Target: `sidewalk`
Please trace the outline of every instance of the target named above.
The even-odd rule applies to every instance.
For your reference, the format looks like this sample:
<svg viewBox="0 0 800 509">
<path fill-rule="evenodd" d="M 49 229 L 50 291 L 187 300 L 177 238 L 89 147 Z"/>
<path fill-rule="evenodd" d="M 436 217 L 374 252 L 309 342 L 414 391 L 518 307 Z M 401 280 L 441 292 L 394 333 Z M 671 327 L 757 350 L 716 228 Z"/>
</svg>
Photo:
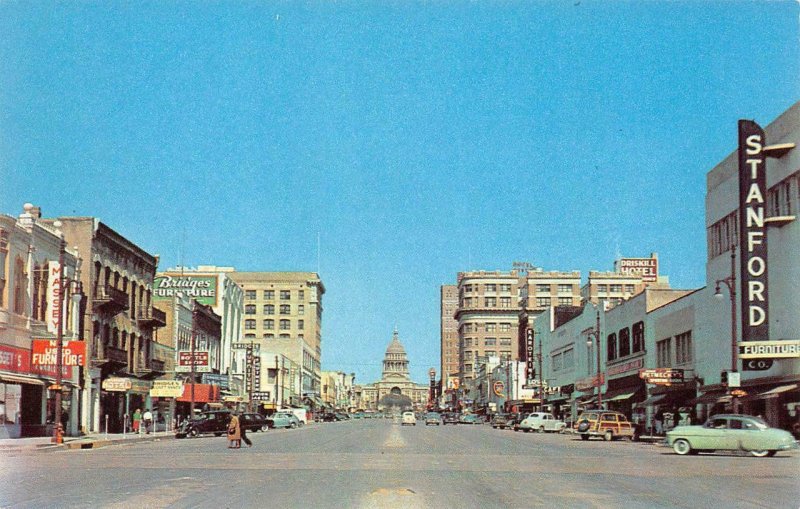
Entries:
<svg viewBox="0 0 800 509">
<path fill-rule="evenodd" d="M 52 437 L 34 437 L 14 439 L 0 439 L 0 454 L 5 454 L 9 452 L 40 451 L 48 451 L 78 449 L 91 449 L 126 443 L 146 442 L 162 440 L 173 440 L 175 436 L 173 432 L 160 431 L 149 434 L 136 434 L 132 433 L 122 434 L 115 434 L 95 433 L 78 437 L 64 437 L 63 444 L 52 444 Z"/>
</svg>

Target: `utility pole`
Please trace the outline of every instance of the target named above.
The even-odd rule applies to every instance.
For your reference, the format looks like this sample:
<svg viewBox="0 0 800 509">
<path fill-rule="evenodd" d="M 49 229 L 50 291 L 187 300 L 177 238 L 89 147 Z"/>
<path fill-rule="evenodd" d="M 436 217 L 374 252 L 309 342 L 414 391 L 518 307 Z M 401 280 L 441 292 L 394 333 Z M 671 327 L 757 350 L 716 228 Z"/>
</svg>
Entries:
<svg viewBox="0 0 800 509">
<path fill-rule="evenodd" d="M 59 249 L 58 296 L 57 301 L 58 311 L 57 340 L 57 367 L 55 388 L 54 415 L 54 443 L 63 443 L 63 438 L 61 417 L 62 397 L 63 342 L 63 317 L 64 283 L 65 279 L 64 274 L 64 259 L 66 244 L 63 233 L 60 234 Z"/>
<path fill-rule="evenodd" d="M 539 411 L 543 411 L 544 395 L 544 391 L 542 374 L 542 343 L 540 338 L 539 343 L 539 348 L 537 357 L 538 363 L 539 387 L 539 401 L 540 399 L 539 407 Z"/>
<path fill-rule="evenodd" d="M 196 307 L 197 305 L 196 301 L 192 300 L 192 318 L 190 339 L 191 343 L 190 348 L 190 385 L 191 383 L 190 392 L 190 415 L 189 417 L 190 421 L 194 417 L 195 397 L 195 354 L 196 332 L 196 322 L 198 311 Z"/>
</svg>

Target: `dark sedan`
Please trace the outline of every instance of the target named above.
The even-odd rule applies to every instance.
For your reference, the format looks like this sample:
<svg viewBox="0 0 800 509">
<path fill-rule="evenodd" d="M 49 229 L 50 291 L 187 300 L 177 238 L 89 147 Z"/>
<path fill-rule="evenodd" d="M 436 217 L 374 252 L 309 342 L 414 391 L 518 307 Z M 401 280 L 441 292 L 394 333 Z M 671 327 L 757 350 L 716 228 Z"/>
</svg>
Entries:
<svg viewBox="0 0 800 509">
<path fill-rule="evenodd" d="M 443 418 L 442 421 L 443 425 L 451 424 L 455 425 L 459 423 L 460 419 L 460 418 L 459 414 L 455 413 L 446 413 Z"/>
</svg>

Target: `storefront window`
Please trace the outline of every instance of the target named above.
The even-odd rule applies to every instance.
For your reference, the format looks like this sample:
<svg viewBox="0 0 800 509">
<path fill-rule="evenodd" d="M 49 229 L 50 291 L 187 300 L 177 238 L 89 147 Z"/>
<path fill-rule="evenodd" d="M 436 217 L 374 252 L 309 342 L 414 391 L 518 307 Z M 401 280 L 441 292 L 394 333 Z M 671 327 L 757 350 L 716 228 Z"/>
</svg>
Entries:
<svg viewBox="0 0 800 509">
<path fill-rule="evenodd" d="M 20 405 L 22 392 L 19 384 L 10 384 L 0 383 L 0 418 L 4 424 L 21 424 L 21 409 Z"/>
</svg>

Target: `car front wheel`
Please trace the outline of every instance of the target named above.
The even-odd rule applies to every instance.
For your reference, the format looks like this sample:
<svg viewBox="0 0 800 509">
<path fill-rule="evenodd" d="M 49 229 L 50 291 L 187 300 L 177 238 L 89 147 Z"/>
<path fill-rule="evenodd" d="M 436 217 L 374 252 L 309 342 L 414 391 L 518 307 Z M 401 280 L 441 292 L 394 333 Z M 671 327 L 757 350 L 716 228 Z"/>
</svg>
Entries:
<svg viewBox="0 0 800 509">
<path fill-rule="evenodd" d="M 293 429 L 297 427 L 296 423 L 291 423 L 290 426 L 291 429 Z"/>
<path fill-rule="evenodd" d="M 545 430 L 544 426 L 540 426 L 538 430 L 539 433 L 544 433 L 545 431 Z"/>
<path fill-rule="evenodd" d="M 677 439 L 673 444 L 673 450 L 676 454 L 681 455 L 689 455 L 692 451 L 691 447 L 688 441 L 684 439 Z"/>
<path fill-rule="evenodd" d="M 193 438 L 198 436 L 198 430 L 195 428 L 191 428 L 188 432 L 188 436 Z"/>
<path fill-rule="evenodd" d="M 269 428 L 270 427 L 266 424 L 263 424 L 260 429 L 261 429 L 262 432 L 267 432 Z"/>
<path fill-rule="evenodd" d="M 604 434 L 604 440 L 607 441 L 612 441 L 614 437 L 613 438 L 613 433 L 611 430 L 607 430 Z"/>
<path fill-rule="evenodd" d="M 582 440 L 587 441 L 589 440 L 589 435 L 587 434 L 582 434 L 581 437 Z"/>
<path fill-rule="evenodd" d="M 755 457 L 765 457 L 774 455 L 774 451 L 764 450 L 752 450 L 751 449 L 750 454 Z"/>
</svg>

